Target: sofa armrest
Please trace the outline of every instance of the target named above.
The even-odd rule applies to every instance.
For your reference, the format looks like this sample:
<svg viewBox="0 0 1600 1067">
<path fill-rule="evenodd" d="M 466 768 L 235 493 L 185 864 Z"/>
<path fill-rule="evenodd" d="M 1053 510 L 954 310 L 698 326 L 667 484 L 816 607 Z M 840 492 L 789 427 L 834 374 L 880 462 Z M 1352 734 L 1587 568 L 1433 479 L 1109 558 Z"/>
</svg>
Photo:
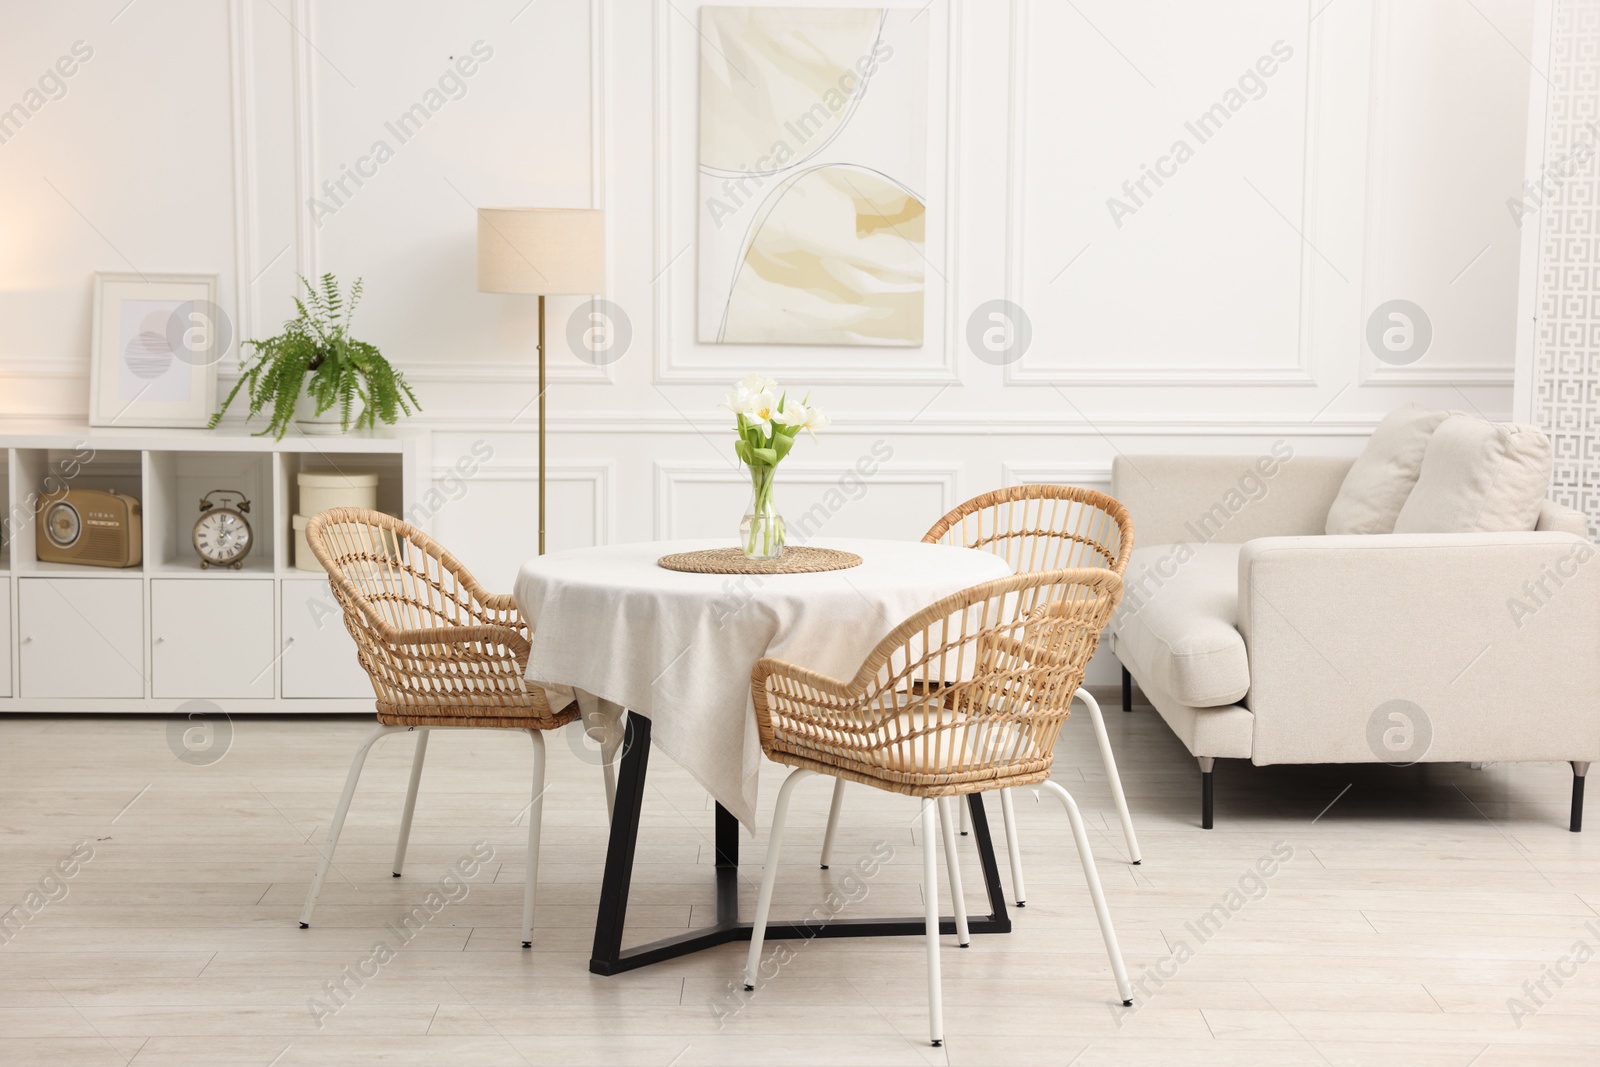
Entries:
<svg viewBox="0 0 1600 1067">
<path fill-rule="evenodd" d="M 1256 456 L 1117 456 L 1112 465 L 1112 494 L 1128 508 L 1135 526 L 1136 543 L 1142 546 L 1185 543 L 1192 545 L 1211 542 L 1240 543 L 1259 537 L 1324 533 L 1328 512 L 1354 460 L 1349 457 L 1299 456 L 1287 442 L 1279 441 Z"/>
<path fill-rule="evenodd" d="M 1252 758 L 1256 763 L 1600 759 L 1600 560 L 1588 540 L 1567 533 L 1529 533 L 1372 535 L 1266 538 L 1245 544 L 1239 561 L 1239 624 L 1251 665 L 1250 707 L 1255 719 Z M 1390 729 L 1396 708 L 1404 715 L 1415 743 L 1396 749 Z"/>
<path fill-rule="evenodd" d="M 1536 527 L 1540 532 L 1559 532 L 1590 539 L 1588 517 L 1581 512 L 1551 500 L 1545 500 L 1542 504 Z"/>
</svg>

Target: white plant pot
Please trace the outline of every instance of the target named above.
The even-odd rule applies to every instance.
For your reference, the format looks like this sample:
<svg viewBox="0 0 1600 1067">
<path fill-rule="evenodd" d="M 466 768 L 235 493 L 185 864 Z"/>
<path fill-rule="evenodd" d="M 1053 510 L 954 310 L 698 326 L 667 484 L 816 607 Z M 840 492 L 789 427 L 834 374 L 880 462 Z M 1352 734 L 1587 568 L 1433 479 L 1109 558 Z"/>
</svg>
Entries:
<svg viewBox="0 0 1600 1067">
<path fill-rule="evenodd" d="M 316 401 L 308 393 L 302 392 L 297 400 L 294 413 L 294 422 L 296 427 L 307 435 L 336 435 L 342 433 L 338 405 L 319 415 L 316 411 Z"/>
</svg>

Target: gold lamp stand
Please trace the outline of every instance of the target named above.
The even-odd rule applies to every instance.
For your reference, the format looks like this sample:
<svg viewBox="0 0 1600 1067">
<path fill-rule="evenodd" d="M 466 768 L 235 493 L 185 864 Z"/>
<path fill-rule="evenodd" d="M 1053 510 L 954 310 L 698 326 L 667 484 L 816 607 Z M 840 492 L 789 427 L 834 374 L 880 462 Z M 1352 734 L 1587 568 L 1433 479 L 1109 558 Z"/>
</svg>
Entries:
<svg viewBox="0 0 1600 1067">
<path fill-rule="evenodd" d="M 547 381 L 545 296 L 550 295 L 595 295 L 605 292 L 603 211 L 591 209 L 521 208 L 482 208 L 478 210 L 477 289 L 483 292 L 537 294 L 538 422 L 538 553 L 544 555 L 546 536 L 546 397 Z"/>
</svg>

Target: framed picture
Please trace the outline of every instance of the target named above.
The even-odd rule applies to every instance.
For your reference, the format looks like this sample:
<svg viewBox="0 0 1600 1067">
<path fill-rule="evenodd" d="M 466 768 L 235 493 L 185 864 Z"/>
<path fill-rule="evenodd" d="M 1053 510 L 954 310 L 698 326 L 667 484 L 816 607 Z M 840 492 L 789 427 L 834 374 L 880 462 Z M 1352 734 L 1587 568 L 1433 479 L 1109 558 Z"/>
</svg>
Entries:
<svg viewBox="0 0 1600 1067">
<path fill-rule="evenodd" d="M 700 7 L 698 340 L 703 343 L 919 347 L 924 342 L 928 131 L 929 18 L 921 18 L 927 6 L 899 8 L 728 6 Z"/>
<path fill-rule="evenodd" d="M 216 400 L 216 363 L 231 345 L 231 323 L 217 303 L 218 279 L 215 275 L 96 273 L 94 285 L 89 420 L 94 426 L 167 427 L 203 427 L 214 411 Z"/>
</svg>

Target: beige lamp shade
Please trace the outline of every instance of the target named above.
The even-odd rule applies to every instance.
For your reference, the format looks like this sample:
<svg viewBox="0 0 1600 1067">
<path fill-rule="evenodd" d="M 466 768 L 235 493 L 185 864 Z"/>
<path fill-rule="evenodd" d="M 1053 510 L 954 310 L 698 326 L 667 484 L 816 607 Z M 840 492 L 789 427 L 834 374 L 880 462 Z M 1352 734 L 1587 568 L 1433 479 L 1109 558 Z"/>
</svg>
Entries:
<svg viewBox="0 0 1600 1067">
<path fill-rule="evenodd" d="M 478 210 L 478 291 L 551 295 L 598 295 L 605 291 L 604 212 L 591 209 L 513 208 L 482 208 Z"/>
</svg>

